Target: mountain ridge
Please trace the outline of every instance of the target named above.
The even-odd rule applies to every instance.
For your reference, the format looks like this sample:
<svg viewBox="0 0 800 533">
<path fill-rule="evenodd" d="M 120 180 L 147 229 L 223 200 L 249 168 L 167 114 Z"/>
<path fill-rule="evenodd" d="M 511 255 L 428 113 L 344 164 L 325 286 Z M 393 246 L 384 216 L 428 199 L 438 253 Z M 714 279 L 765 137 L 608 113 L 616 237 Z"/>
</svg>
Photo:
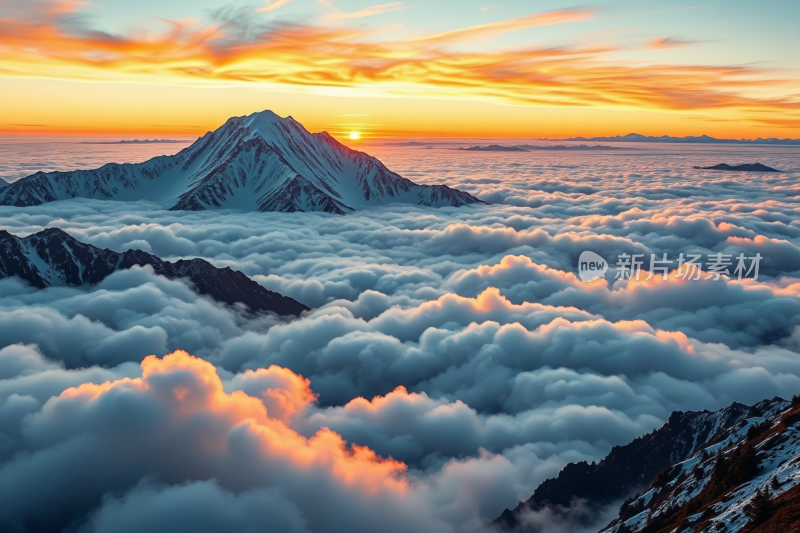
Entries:
<svg viewBox="0 0 800 533">
<path fill-rule="evenodd" d="M 456 149 L 462 151 L 468 151 L 491 152 L 525 152 L 526 150 L 517 146 L 503 146 L 495 144 L 485 146 L 479 146 L 463 147 Z"/>
<path fill-rule="evenodd" d="M 189 279 L 198 293 L 209 296 L 217 301 L 231 305 L 242 303 L 254 312 L 274 312 L 278 314 L 299 316 L 309 308 L 293 299 L 268 290 L 242 273 L 227 267 L 220 269 L 201 259 L 180 260 L 172 263 L 140 250 L 128 250 L 121 253 L 95 247 L 81 242 L 59 228 L 49 228 L 22 238 L 0 229 L 0 279 L 16 275 L 33 286 L 42 289 L 51 286 L 78 286 L 98 283 L 114 272 L 129 269 L 135 266 L 151 266 L 156 274 L 172 279 Z"/>
<path fill-rule="evenodd" d="M 634 133 L 630 133 L 626 135 L 593 137 L 574 137 L 560 140 L 567 141 L 593 141 L 616 142 L 653 142 L 676 143 L 715 144 L 747 144 L 770 145 L 800 145 L 800 139 L 756 138 L 758 139 L 718 139 L 707 135 L 679 137 L 667 136 L 648 136 Z"/>
<path fill-rule="evenodd" d="M 734 165 L 733 166 L 723 163 L 717 165 L 706 167 L 695 166 L 694 169 L 740 172 L 746 171 L 753 172 L 783 172 L 776 169 L 759 163 Z"/>
<path fill-rule="evenodd" d="M 181 144 L 194 142 L 189 140 L 159 139 L 145 139 L 123 140 L 125 139 L 117 141 L 103 141 L 83 142 L 79 144 L 83 144 L 120 145 L 141 144 Z"/>
<path fill-rule="evenodd" d="M 579 145 L 532 145 L 528 144 L 508 146 L 493 144 L 485 146 L 478 145 L 469 147 L 462 147 L 455 149 L 459 151 L 486 152 L 517 152 L 540 151 L 593 151 L 616 150 L 625 150 L 624 148 L 599 145 L 593 145 L 591 146 L 583 144 Z"/>
<path fill-rule="evenodd" d="M 745 419 L 717 435 L 699 451 L 664 469 L 642 495 L 627 500 L 620 509 L 619 517 L 602 529 L 602 533 L 666 533 L 672 531 L 723 531 L 729 533 L 744 531 L 752 532 L 797 531 L 800 526 L 800 398 L 795 396 L 790 403 L 780 398 L 760 402 L 753 407 Z"/>
<path fill-rule="evenodd" d="M 673 412 L 662 427 L 623 446 L 615 446 L 600 463 L 569 463 L 557 476 L 540 484 L 529 499 L 521 503 L 513 510 L 506 509 L 492 524 L 497 531 L 527 531 L 525 517 L 527 513 L 546 509 L 555 510 L 566 520 L 582 520 L 583 527 L 596 519 L 602 508 L 644 488 L 645 493 L 625 501 L 620 512 L 620 517 L 601 530 L 605 533 L 628 531 L 648 533 L 663 531 L 655 526 L 647 528 L 648 519 L 655 524 L 655 518 L 641 517 L 634 519 L 657 502 L 652 496 L 654 490 L 659 493 L 666 486 L 678 486 L 687 480 L 697 479 L 703 475 L 695 473 L 698 458 L 704 454 L 703 464 L 713 464 L 715 457 L 731 455 L 747 443 L 751 433 L 764 432 L 779 425 L 791 406 L 786 400 L 778 397 L 758 403 L 751 407 L 736 402 L 718 411 Z M 691 499 L 678 491 L 673 494 L 663 493 L 658 501 L 662 511 L 671 505 L 687 505 Z M 784 468 L 792 458 L 800 458 L 800 432 L 794 428 L 791 436 L 794 448 L 776 468 Z M 568 508 L 576 502 L 581 502 L 583 510 L 590 509 L 594 512 L 570 518 Z M 690 489 L 689 496 L 698 496 L 706 486 L 705 482 Z M 677 473 L 679 465 L 684 465 L 693 460 L 685 476 Z M 677 524 L 663 519 L 665 531 L 672 531 Z M 798 413 L 794 422 L 800 421 L 800 399 L 795 409 Z M 729 487 L 729 492 L 744 490 L 741 485 Z M 753 497 L 756 489 L 751 487 L 746 498 Z M 746 521 L 739 520 L 736 527 L 741 529 Z M 797 481 L 800 482 L 800 465 L 795 465 L 798 472 Z M 650 509 L 656 518 L 659 514 L 658 509 Z M 787 442 L 790 437 L 784 434 L 781 442 Z M 762 463 L 767 464 L 768 459 L 762 458 Z M 775 467 L 774 459 L 770 464 Z"/>
<path fill-rule="evenodd" d="M 0 204 L 24 207 L 77 197 L 124 201 L 147 200 L 164 203 L 172 210 L 203 210 L 227 208 L 255 211 L 277 211 L 288 212 L 319 211 L 340 214 L 394 202 L 435 207 L 452 206 L 457 207 L 484 202 L 465 192 L 442 185 L 419 185 L 389 170 L 377 158 L 344 146 L 326 132 L 312 134 L 291 117 L 281 118 L 269 110 L 245 116 L 230 118 L 218 129 L 208 133 L 173 156 L 160 156 L 138 164 L 107 164 L 97 169 L 65 172 L 39 172 L 17 181 L 0 191 Z"/>
</svg>

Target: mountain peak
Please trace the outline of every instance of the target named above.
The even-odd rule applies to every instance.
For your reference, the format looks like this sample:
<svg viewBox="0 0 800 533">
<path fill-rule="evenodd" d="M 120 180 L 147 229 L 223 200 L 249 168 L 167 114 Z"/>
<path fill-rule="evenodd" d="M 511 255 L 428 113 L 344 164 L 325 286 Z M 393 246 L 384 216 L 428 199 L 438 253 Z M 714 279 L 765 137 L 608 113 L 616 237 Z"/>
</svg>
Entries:
<svg viewBox="0 0 800 533">
<path fill-rule="evenodd" d="M 787 521 L 787 510 L 797 513 L 799 494 L 797 482 L 799 468 L 797 454 L 800 444 L 800 432 L 796 424 L 800 416 L 797 403 L 776 397 L 771 400 L 764 400 L 751 407 L 735 404 L 704 417 L 715 425 L 709 438 L 699 435 L 694 450 L 667 465 L 647 484 L 635 487 L 644 491 L 625 501 L 619 511 L 619 515 L 602 532 L 611 533 L 624 530 L 639 533 L 660 531 L 796 531 L 797 515 Z M 748 510 L 760 491 L 765 491 L 783 511 L 762 516 L 759 520 L 765 522 L 759 525 Z"/>
<path fill-rule="evenodd" d="M 265 122 L 296 122 L 290 117 L 281 117 L 276 113 L 270 110 L 262 110 L 264 111 L 255 112 L 242 118 L 246 119 L 249 123 L 258 122 L 256 121 Z"/>
<path fill-rule="evenodd" d="M 298 128 L 306 131 L 304 127 L 291 116 L 283 117 L 270 110 L 262 110 L 264 111 L 255 112 L 245 116 L 235 118 L 230 120 L 239 121 L 248 128 L 255 132 L 266 130 L 268 131 L 275 127 L 282 128 Z"/>
<path fill-rule="evenodd" d="M 37 235 L 48 237 L 57 236 L 61 238 L 67 238 L 72 239 L 72 236 L 63 230 L 59 228 L 52 227 L 48 227 L 39 232 Z"/>
<path fill-rule="evenodd" d="M 207 134 L 174 156 L 161 156 L 140 164 L 126 165 L 108 164 L 98 169 L 88 171 L 37 173 L 0 190 L 0 205 L 29 206 L 78 197 L 120 200 L 146 200 L 163 203 L 174 210 L 238 209 L 252 211 L 322 211 L 338 214 L 391 203 L 402 203 L 434 207 L 459 206 L 484 202 L 458 189 L 419 185 L 389 170 L 376 158 L 344 146 L 326 132 L 312 134 L 291 117 L 282 118 L 272 111 L 264 110 L 250 115 L 230 118 L 221 128 Z"/>
<path fill-rule="evenodd" d="M 589 465 L 586 461 L 568 464 L 557 477 L 546 480 L 536 489 L 530 499 L 520 503 L 516 509 L 504 511 L 494 524 L 499 531 L 513 532 L 520 531 L 521 520 L 527 512 L 569 507 L 571 502 L 576 499 L 584 500 L 588 508 L 597 510 L 614 501 L 624 498 L 634 491 L 654 482 L 658 473 L 666 467 L 678 464 L 712 445 L 727 440 L 740 438 L 747 432 L 745 420 L 754 415 L 754 408 L 760 412 L 757 416 L 772 416 L 784 409 L 788 403 L 777 397 L 772 400 L 760 402 L 752 407 L 735 402 L 717 411 L 674 411 L 662 427 L 623 446 L 615 446 L 607 456 L 596 465 Z"/>
<path fill-rule="evenodd" d="M 601 533 L 625 531 L 640 533 L 679 531 L 752 531 L 747 507 L 758 491 L 769 490 L 777 503 L 795 509 L 800 505 L 800 461 L 797 454 L 800 449 L 800 405 L 795 398 L 791 403 L 777 396 L 750 406 L 735 402 L 715 412 L 703 411 L 673 412 L 664 426 L 623 446 L 617 446 L 599 463 L 590 465 L 584 461 L 568 464 L 557 476 L 542 483 L 530 498 L 512 511 L 507 509 L 493 524 L 496 531 L 508 533 L 526 531 L 525 518 L 529 512 L 549 509 L 569 528 L 581 529 L 600 518 L 606 506 L 633 494 L 619 507 L 619 516 L 602 529 Z M 774 513 L 757 531 L 789 531 L 785 515 Z M 578 499 L 583 502 L 578 511 L 572 512 L 570 503 Z"/>
<path fill-rule="evenodd" d="M 0 229 L 0 279 L 16 276 L 39 288 L 54 286 L 75 286 L 98 283 L 116 271 L 129 269 L 135 266 L 150 266 L 156 274 L 171 279 L 188 278 L 197 292 L 229 305 L 243 304 L 254 312 L 270 311 L 283 315 L 293 315 L 298 316 L 309 309 L 293 299 L 268 290 L 242 273 L 228 268 L 219 269 L 203 259 L 180 260 L 172 264 L 142 250 L 131 250 L 121 253 L 99 248 L 80 242 L 61 229 L 48 228 L 23 238 L 19 238 Z"/>
</svg>

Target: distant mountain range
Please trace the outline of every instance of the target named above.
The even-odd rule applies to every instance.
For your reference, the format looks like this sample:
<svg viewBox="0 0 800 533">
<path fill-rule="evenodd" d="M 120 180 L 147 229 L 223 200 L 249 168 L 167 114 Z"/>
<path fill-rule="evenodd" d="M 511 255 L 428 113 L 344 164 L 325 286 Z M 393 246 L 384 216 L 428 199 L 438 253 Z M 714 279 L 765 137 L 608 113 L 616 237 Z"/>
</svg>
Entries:
<svg viewBox="0 0 800 533">
<path fill-rule="evenodd" d="M 516 152 L 539 151 L 583 151 L 606 150 L 622 150 L 623 148 L 599 145 L 590 146 L 585 144 L 579 145 L 520 145 L 508 146 L 493 144 L 492 145 L 482 146 L 463 147 L 456 150 L 465 151 L 492 152 Z"/>
<path fill-rule="evenodd" d="M 706 167 L 695 166 L 694 169 L 708 170 L 729 171 L 739 172 L 743 171 L 762 172 L 783 172 L 781 171 L 767 166 L 760 163 L 735 165 L 733 166 L 723 163 L 714 166 Z"/>
<path fill-rule="evenodd" d="M 137 139 L 133 140 L 127 140 L 99 142 L 84 142 L 80 144 L 165 144 L 188 143 L 193 141 L 185 140 L 174 140 L 164 139 L 142 140 Z"/>
<path fill-rule="evenodd" d="M 583 502 L 581 518 L 590 523 L 598 514 L 584 513 L 588 509 L 598 511 L 604 506 L 640 491 L 621 505 L 618 518 L 602 529 L 602 533 L 722 532 L 731 533 L 761 525 L 756 531 L 797 531 L 800 519 L 800 399 L 791 402 L 778 398 L 763 401 L 751 407 L 736 402 L 716 412 L 673 412 L 665 426 L 624 446 L 617 446 L 599 463 L 570 463 L 556 477 L 543 482 L 529 499 L 513 510 L 506 510 L 493 524 L 498 531 L 540 531 L 524 524 L 526 512 L 547 509 L 566 521 L 570 504 L 579 501 Z"/>
<path fill-rule="evenodd" d="M 493 144 L 494 145 L 482 146 L 462 147 L 457 149 L 464 151 L 483 151 L 506 152 L 524 152 L 527 150 L 514 146 L 504 146 Z"/>
<path fill-rule="evenodd" d="M 292 118 L 280 118 L 269 110 L 248 116 L 231 118 L 215 132 L 210 132 L 174 156 L 161 156 L 139 164 L 108 164 L 98 169 L 67 172 L 40 172 L 17 181 L 0 191 L 0 205 L 29 206 L 77 197 L 128 201 L 146 200 L 164 203 L 172 209 L 197 211 L 222 208 L 232 208 L 256 211 L 320 211 L 343 214 L 362 208 L 396 202 L 427 206 L 460 206 L 483 202 L 469 194 L 443 185 L 419 185 L 390 171 L 376 158 L 344 146 L 326 132 L 312 134 Z"/>
<path fill-rule="evenodd" d="M 10 185 L 10 184 L 1 178 L 0 179 L 0 190 L 2 190 Z"/>
<path fill-rule="evenodd" d="M 713 144 L 747 144 L 770 145 L 800 145 L 800 139 L 784 139 L 770 138 L 746 139 L 742 140 L 734 139 L 718 139 L 706 135 L 681 137 L 663 136 L 659 137 L 642 135 L 634 133 L 631 133 L 623 136 L 603 137 L 584 138 L 586 137 L 576 137 L 562 140 L 566 141 L 617 142 L 637 142 L 680 143 Z"/>
<path fill-rule="evenodd" d="M 80 242 L 62 230 L 55 228 L 49 228 L 23 238 L 17 237 L 4 230 L 0 230 L 0 279 L 17 276 L 37 288 L 44 288 L 52 286 L 78 286 L 98 283 L 114 272 L 138 266 L 151 265 L 156 273 L 169 279 L 187 278 L 199 294 L 207 295 L 220 302 L 232 305 L 239 303 L 246 305 L 253 312 L 269 311 L 282 315 L 298 315 L 310 309 L 293 299 L 269 290 L 252 280 L 244 274 L 228 267 L 220 269 L 201 259 L 181 260 L 171 263 L 140 250 L 129 250 L 121 254 Z"/>
<path fill-rule="evenodd" d="M 624 150 L 624 148 L 600 145 L 588 145 L 583 144 L 579 145 L 518 145 L 518 147 L 527 151 L 594 151 L 617 150 Z"/>
</svg>

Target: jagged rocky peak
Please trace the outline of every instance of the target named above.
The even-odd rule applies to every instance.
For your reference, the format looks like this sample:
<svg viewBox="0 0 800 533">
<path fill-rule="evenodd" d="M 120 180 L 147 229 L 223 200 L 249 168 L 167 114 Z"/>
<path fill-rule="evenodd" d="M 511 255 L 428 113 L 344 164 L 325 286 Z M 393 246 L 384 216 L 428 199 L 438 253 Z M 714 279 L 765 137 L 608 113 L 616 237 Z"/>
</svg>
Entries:
<svg viewBox="0 0 800 533">
<path fill-rule="evenodd" d="M 208 133 L 174 156 L 162 156 L 140 164 L 109 164 L 94 170 L 66 172 L 37 173 L 0 190 L 0 205 L 28 206 L 78 197 L 121 200 L 148 200 L 162 203 L 174 210 L 202 210 L 226 208 L 254 211 L 320 211 L 342 214 L 365 208 L 393 203 L 402 203 L 434 207 L 459 206 L 484 202 L 465 192 L 442 185 L 419 185 L 392 172 L 376 158 L 344 146 L 326 132 L 312 134 L 291 117 L 281 118 L 269 110 L 245 116 L 232 118 L 215 131 Z"/>
<path fill-rule="evenodd" d="M 605 527 L 599 526 L 603 533 L 644 533 L 742 531 L 788 531 L 800 528 L 800 396 L 790 402 L 778 397 L 749 406 L 736 402 L 715 412 L 673 412 L 664 426 L 623 446 L 617 446 L 599 463 L 573 463 L 566 466 L 557 477 L 543 482 L 529 499 L 513 510 L 507 510 L 492 524 L 498 532 L 541 531 L 526 524 L 526 517 L 543 510 L 553 514 L 565 527 L 584 530 L 606 514 L 609 507 L 623 501 L 618 517 Z M 794 509 L 791 513 L 780 513 L 781 509 Z"/>
<path fill-rule="evenodd" d="M 268 290 L 242 273 L 227 267 L 220 269 L 201 259 L 180 260 L 172 263 L 140 250 L 130 250 L 120 253 L 82 243 L 59 228 L 48 228 L 37 233 L 21 238 L 0 229 L 0 279 L 15 276 L 40 289 L 52 286 L 78 286 L 98 283 L 116 271 L 129 269 L 135 266 L 150 265 L 156 274 L 172 279 L 186 279 L 198 293 L 209 296 L 215 300 L 232 305 L 242 304 L 254 312 L 273 312 L 277 314 L 297 316 L 310 309 L 293 299 Z"/>
<path fill-rule="evenodd" d="M 711 438 L 700 442 L 697 450 L 661 470 L 652 483 L 637 494 L 627 499 L 619 509 L 619 517 L 602 530 L 606 533 L 632 532 L 651 533 L 673 531 L 746 532 L 800 531 L 800 397 L 795 396 L 790 403 L 777 397 L 744 409 L 743 415 L 729 418 Z"/>
</svg>

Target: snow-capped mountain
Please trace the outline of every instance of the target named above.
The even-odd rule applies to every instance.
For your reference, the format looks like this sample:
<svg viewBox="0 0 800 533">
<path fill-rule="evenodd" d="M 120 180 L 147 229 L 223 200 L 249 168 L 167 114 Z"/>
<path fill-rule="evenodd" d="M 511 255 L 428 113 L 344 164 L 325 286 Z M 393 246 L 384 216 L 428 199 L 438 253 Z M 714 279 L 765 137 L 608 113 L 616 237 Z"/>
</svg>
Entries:
<svg viewBox="0 0 800 533">
<path fill-rule="evenodd" d="M 716 412 L 674 412 L 663 427 L 626 445 L 613 448 L 610 454 L 597 464 L 573 463 L 564 468 L 557 478 L 547 480 L 538 487 L 531 498 L 513 510 L 506 510 L 493 524 L 498 531 L 540 531 L 526 522 L 526 515 L 546 508 L 565 521 L 591 523 L 603 507 L 621 500 L 638 490 L 642 493 L 627 499 L 620 508 L 619 517 L 602 529 L 602 533 L 711 532 L 721 531 L 731 533 L 762 524 L 757 531 L 787 531 L 795 529 L 773 528 L 776 523 L 789 518 L 777 509 L 800 507 L 800 429 L 800 399 L 791 403 L 776 397 L 750 407 L 736 403 Z M 577 501 L 581 516 L 568 516 Z M 796 527 L 800 530 L 800 512 L 795 512 Z"/>
<path fill-rule="evenodd" d="M 366 207 L 396 202 L 437 207 L 484 203 L 469 194 L 443 185 L 418 185 L 390 171 L 376 158 L 346 147 L 325 132 L 312 134 L 292 118 L 282 118 L 268 110 L 248 116 L 231 118 L 215 132 L 210 132 L 176 155 L 158 157 L 139 164 L 108 164 L 98 169 L 63 172 L 38 173 L 20 180 L 0 191 L 0 205 L 29 206 L 76 197 L 121 200 L 146 200 L 164 203 L 174 210 L 202 210 L 218 208 L 231 208 L 262 211 L 323 211 L 340 214 Z"/>
<path fill-rule="evenodd" d="M 9 183 L 4 180 L 1 177 L 0 179 L 0 191 L 9 186 Z"/>
<path fill-rule="evenodd" d="M 307 307 L 293 299 L 268 290 L 242 273 L 227 267 L 220 269 L 201 259 L 181 260 L 171 263 L 140 250 L 130 250 L 120 253 L 79 242 L 64 231 L 56 228 L 49 228 L 24 238 L 17 237 L 0 229 L 0 279 L 13 276 L 17 276 L 38 288 L 53 286 L 75 286 L 98 283 L 115 271 L 129 269 L 136 265 L 151 265 L 156 273 L 170 279 L 187 278 L 198 293 L 207 295 L 218 301 L 233 305 L 239 303 L 244 304 L 253 311 L 270 311 L 278 314 L 299 316 Z"/>
<path fill-rule="evenodd" d="M 731 533 L 739 531 L 760 532 L 791 532 L 800 530 L 800 426 L 800 398 L 796 397 L 791 403 L 779 398 L 758 403 L 734 424 L 721 427 L 712 438 L 702 443 L 699 449 L 661 471 L 642 495 L 625 501 L 620 510 L 620 517 L 603 529 L 603 533 L 640 532 L 645 533 L 702 531 Z"/>
</svg>

